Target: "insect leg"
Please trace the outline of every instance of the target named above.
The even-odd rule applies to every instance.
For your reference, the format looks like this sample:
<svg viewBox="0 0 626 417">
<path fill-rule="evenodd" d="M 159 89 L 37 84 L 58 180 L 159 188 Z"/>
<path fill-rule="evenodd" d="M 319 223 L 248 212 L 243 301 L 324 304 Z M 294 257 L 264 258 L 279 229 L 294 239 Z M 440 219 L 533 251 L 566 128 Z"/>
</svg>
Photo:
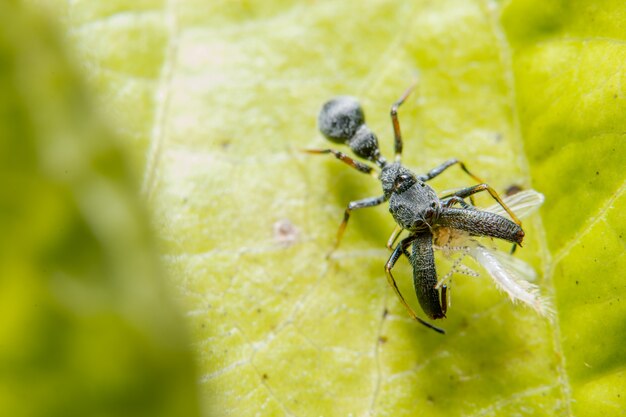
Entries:
<svg viewBox="0 0 626 417">
<path fill-rule="evenodd" d="M 502 200 L 494 189 L 486 183 L 482 183 L 477 185 L 466 188 L 459 190 L 452 194 L 448 196 L 444 196 L 443 199 L 455 196 L 461 198 L 465 198 L 482 191 L 488 191 L 491 196 L 506 211 L 514 222 L 519 226 L 521 226 L 521 221 L 517 217 L 508 207 Z"/>
<path fill-rule="evenodd" d="M 395 248 L 385 266 L 386 277 L 390 286 L 391 286 L 403 305 L 404 305 L 411 317 L 423 325 L 445 335 L 445 333 L 442 329 L 438 328 L 418 317 L 411 307 L 408 304 L 402 295 L 391 272 L 392 269 L 399 258 L 411 244 L 415 238 L 414 236 L 409 236 L 401 241 Z"/>
<path fill-rule="evenodd" d="M 350 216 L 351 211 L 358 209 L 364 208 L 371 207 L 384 203 L 386 200 L 385 196 L 378 197 L 373 197 L 351 202 L 348 205 L 344 213 L 344 217 L 342 222 L 339 227 L 335 243 L 331 250 L 327 255 L 328 258 L 336 250 L 340 243 L 343 235 L 347 226 Z"/>
<path fill-rule="evenodd" d="M 413 83 L 404 93 L 391 107 L 390 114 L 392 122 L 394 133 L 395 159 L 399 162 L 401 158 L 402 151 L 403 145 L 400 127 L 398 117 L 397 115 L 398 109 L 404 102 L 410 94 L 416 87 L 416 83 Z"/>
<path fill-rule="evenodd" d="M 353 159 L 348 156 L 342 152 L 332 149 L 306 149 L 302 151 L 304 152 L 312 154 L 332 154 L 338 159 L 361 172 L 372 175 L 377 177 L 377 175 L 373 168 L 364 163 Z"/>
<path fill-rule="evenodd" d="M 427 173 L 418 177 L 422 181 L 428 181 L 434 178 L 442 173 L 447 169 L 453 165 L 458 164 L 464 172 L 474 179 L 478 182 L 483 183 L 484 181 L 469 171 L 464 163 L 455 158 L 446 161 L 437 167 L 431 170 Z"/>
</svg>

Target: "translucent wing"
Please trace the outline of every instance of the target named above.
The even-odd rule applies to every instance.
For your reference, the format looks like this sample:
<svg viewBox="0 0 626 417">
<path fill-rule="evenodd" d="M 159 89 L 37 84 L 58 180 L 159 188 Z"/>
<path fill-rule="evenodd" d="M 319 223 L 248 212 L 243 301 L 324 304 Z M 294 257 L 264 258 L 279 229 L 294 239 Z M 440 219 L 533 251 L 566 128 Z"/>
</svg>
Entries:
<svg viewBox="0 0 626 417">
<path fill-rule="evenodd" d="M 489 250 L 495 259 L 507 270 L 527 280 L 532 282 L 537 279 L 537 274 L 533 267 L 524 261 L 504 251 L 486 248 L 485 249 Z"/>
<path fill-rule="evenodd" d="M 483 266 L 498 288 L 508 294 L 512 301 L 525 303 L 543 316 L 551 316 L 553 312 L 548 301 L 540 295 L 539 287 L 532 283 L 536 278 L 536 273 L 532 267 L 525 262 L 505 252 L 486 247 L 465 232 L 443 228 L 436 232 L 435 241 L 439 248 L 445 255 L 450 257 L 455 253 L 462 253 L 453 266 L 454 272 L 464 273 L 456 266 L 467 254 Z M 504 203 L 520 218 L 526 217 L 538 209 L 544 201 L 544 195 L 533 190 L 527 190 L 503 198 Z M 507 217 L 509 216 L 498 203 L 483 210 Z M 442 285 L 452 274 L 446 274 L 438 285 Z"/>
<path fill-rule="evenodd" d="M 534 190 L 530 189 L 531 190 L 525 190 L 512 195 L 503 197 L 503 201 L 520 219 L 528 216 L 537 210 L 541 206 L 544 201 L 544 195 Z M 508 213 L 497 203 L 483 210 L 508 218 Z"/>
<path fill-rule="evenodd" d="M 485 268 L 498 288 L 507 293 L 513 302 L 519 301 L 529 306 L 542 315 L 547 316 L 553 316 L 553 311 L 549 303 L 546 298 L 541 297 L 539 287 L 529 281 L 536 279 L 536 274 L 532 267 L 524 262 L 511 256 L 503 257 L 501 251 L 492 250 L 473 241 L 474 244 L 470 246 L 469 254 L 479 263 Z"/>
</svg>

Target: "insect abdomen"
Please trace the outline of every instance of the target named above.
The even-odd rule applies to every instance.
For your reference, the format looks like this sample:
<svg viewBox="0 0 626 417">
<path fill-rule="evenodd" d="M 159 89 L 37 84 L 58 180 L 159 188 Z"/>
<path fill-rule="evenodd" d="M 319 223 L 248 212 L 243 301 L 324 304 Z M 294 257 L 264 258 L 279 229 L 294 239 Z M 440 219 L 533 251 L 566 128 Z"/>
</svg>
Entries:
<svg viewBox="0 0 626 417">
<path fill-rule="evenodd" d="M 441 307 L 439 292 L 436 288 L 437 282 L 437 275 L 435 267 L 432 240 L 432 235 L 429 230 L 419 234 L 413 243 L 411 261 L 413 269 L 414 281 L 414 285 L 418 301 L 424 312 L 432 319 L 436 319 L 445 317 Z"/>
<path fill-rule="evenodd" d="M 452 208 L 444 211 L 440 214 L 438 225 L 466 231 L 475 235 L 492 237 L 506 240 L 513 243 L 521 244 L 524 234 L 522 228 L 514 222 L 496 214 L 477 210 L 456 209 Z"/>
</svg>

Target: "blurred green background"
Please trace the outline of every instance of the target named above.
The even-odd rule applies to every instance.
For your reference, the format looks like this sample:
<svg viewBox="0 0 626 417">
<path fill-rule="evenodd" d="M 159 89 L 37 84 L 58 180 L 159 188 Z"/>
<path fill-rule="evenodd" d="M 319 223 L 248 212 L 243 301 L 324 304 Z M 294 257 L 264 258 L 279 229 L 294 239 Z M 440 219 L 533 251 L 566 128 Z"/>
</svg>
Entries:
<svg viewBox="0 0 626 417">
<path fill-rule="evenodd" d="M 230 0 L 50 1 L 25 0 L 0 2 L 0 171 L 0 416 L 270 415 L 319 416 L 614 416 L 626 411 L 625 351 L 626 323 L 624 160 L 626 12 L 621 1 L 456 0 L 428 1 L 234 1 Z M 394 226 L 385 208 L 355 213 L 340 249 L 331 260 L 325 259 L 347 201 L 380 194 L 379 184 L 333 160 L 300 154 L 299 148 L 327 146 L 314 126 L 320 104 L 337 94 L 358 96 L 385 155 L 393 153 L 388 108 L 418 73 L 419 87 L 399 112 L 405 140 L 404 163 L 421 173 L 455 156 L 501 191 L 512 185 L 535 188 L 547 196 L 540 215 L 526 221 L 527 240 L 517 255 L 539 270 L 539 284 L 558 312 L 553 323 L 506 299 L 486 278 L 455 277 L 444 338 L 410 321 L 384 281 L 385 243 Z M 469 185 L 467 177 L 454 171 L 432 182 L 437 189 Z M 400 263 L 395 276 L 410 300 L 410 268 Z"/>
<path fill-rule="evenodd" d="M 150 233 L 134 177 L 122 148 L 114 139 L 111 129 L 103 125 L 93 110 L 93 100 L 74 64 L 69 64 L 64 37 L 56 26 L 18 1 L 0 3 L 0 231 L 0 416 L 198 416 L 199 407 L 192 354 L 181 316 L 175 308 Z"/>
</svg>

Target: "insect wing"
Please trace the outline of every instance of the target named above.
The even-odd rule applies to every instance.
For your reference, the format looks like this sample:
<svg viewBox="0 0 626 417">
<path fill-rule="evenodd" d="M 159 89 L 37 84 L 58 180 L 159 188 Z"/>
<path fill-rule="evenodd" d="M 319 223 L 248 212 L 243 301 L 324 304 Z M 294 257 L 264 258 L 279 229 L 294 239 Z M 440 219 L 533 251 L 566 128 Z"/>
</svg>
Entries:
<svg viewBox="0 0 626 417">
<path fill-rule="evenodd" d="M 536 280 L 536 274 L 532 267 L 524 262 L 511 256 L 496 250 L 490 249 L 477 243 L 471 246 L 469 253 L 473 258 L 485 268 L 496 285 L 501 290 L 507 293 L 513 302 L 519 301 L 529 306 L 542 315 L 550 317 L 553 313 L 550 304 L 545 298 L 541 297 L 539 287 L 529 281 Z"/>
<path fill-rule="evenodd" d="M 532 189 L 530 190 L 525 190 L 512 195 L 503 197 L 503 201 L 516 216 L 521 219 L 527 217 L 538 209 L 543 204 L 544 200 L 544 195 Z M 508 215 L 501 205 L 497 203 L 483 210 L 505 217 L 508 217 Z"/>
<path fill-rule="evenodd" d="M 504 251 L 486 248 L 485 249 L 489 250 L 494 258 L 502 265 L 504 269 L 528 281 L 532 282 L 537 279 L 537 274 L 534 268 L 524 261 Z"/>
<path fill-rule="evenodd" d="M 540 296 L 539 287 L 531 282 L 536 280 L 536 271 L 525 262 L 505 252 L 485 246 L 469 235 L 455 231 L 455 239 L 449 239 L 450 243 L 440 248 L 450 256 L 451 252 L 462 250 L 484 267 L 498 288 L 507 293 L 514 302 L 518 301 L 528 305 L 542 315 L 549 316 L 553 314 L 550 304 L 546 299 Z M 503 198 L 504 203 L 520 218 L 527 217 L 538 209 L 544 201 L 544 195 L 533 190 L 526 190 Z M 508 216 L 505 210 L 497 203 L 483 210 L 506 217 Z"/>
</svg>

